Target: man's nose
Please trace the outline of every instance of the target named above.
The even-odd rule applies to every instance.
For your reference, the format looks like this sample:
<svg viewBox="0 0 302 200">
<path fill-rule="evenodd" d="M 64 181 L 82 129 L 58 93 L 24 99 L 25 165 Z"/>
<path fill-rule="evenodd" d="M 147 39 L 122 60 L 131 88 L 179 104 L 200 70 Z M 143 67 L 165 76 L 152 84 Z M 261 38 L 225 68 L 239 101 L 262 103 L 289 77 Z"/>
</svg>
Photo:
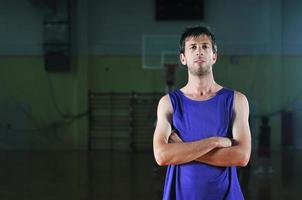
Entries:
<svg viewBox="0 0 302 200">
<path fill-rule="evenodd" d="M 198 46 L 197 49 L 196 53 L 198 54 L 196 55 L 203 55 L 203 50 L 201 46 Z"/>
</svg>

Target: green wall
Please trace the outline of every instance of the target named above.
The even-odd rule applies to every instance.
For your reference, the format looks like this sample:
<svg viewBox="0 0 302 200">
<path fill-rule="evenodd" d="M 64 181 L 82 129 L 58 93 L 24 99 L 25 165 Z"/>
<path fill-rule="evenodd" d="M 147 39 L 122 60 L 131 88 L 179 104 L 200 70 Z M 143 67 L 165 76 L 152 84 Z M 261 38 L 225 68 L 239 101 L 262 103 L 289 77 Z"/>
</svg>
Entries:
<svg viewBox="0 0 302 200">
<path fill-rule="evenodd" d="M 133 91 L 142 92 L 164 92 L 166 88 L 165 87 L 165 71 L 160 69 L 143 69 L 142 66 L 141 56 L 91 56 L 89 66 L 89 86 L 90 90 L 94 91 L 105 92 L 129 92 Z M 179 70 L 177 73 L 177 84 L 185 83 L 186 76 L 186 72 L 183 70 Z"/>
<path fill-rule="evenodd" d="M 87 144 L 87 131 L 80 134 L 78 124 L 83 123 L 81 127 L 85 127 L 85 121 L 87 121 L 87 116 L 80 118 L 74 118 L 64 116 L 66 115 L 73 115 L 87 110 L 87 106 L 79 102 L 78 94 L 87 96 L 87 90 L 82 89 L 77 82 L 81 81 L 81 86 L 86 84 L 79 73 L 79 69 L 75 69 L 71 72 L 65 73 L 49 73 L 45 71 L 42 57 L 34 56 L 1 56 L 0 59 L 1 100 L 1 104 L 8 107 L 1 114 L 2 142 L 0 142 L 0 148 L 5 149 L 79 149 L 86 148 Z M 18 138 L 23 138 L 23 141 L 19 141 Z M 25 121 L 20 124 L 20 119 Z"/>
</svg>

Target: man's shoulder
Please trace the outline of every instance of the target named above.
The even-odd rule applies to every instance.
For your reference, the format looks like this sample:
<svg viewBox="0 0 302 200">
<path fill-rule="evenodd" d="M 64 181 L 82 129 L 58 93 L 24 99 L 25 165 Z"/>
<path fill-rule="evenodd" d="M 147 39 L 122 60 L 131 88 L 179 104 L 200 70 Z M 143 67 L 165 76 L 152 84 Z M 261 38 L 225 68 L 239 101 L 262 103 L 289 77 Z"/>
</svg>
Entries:
<svg viewBox="0 0 302 200">
<path fill-rule="evenodd" d="M 171 99 L 172 99 L 180 95 L 181 91 L 180 93 L 180 89 L 177 89 L 173 90 L 165 94 L 165 95 L 161 97 L 160 101 L 169 101 L 170 103 Z"/>
<path fill-rule="evenodd" d="M 235 107 L 240 107 L 238 108 L 247 107 L 250 105 L 248 105 L 248 101 L 247 97 L 243 93 L 239 91 L 235 91 L 234 96 L 234 101 Z"/>
<path fill-rule="evenodd" d="M 159 102 L 162 103 L 160 102 L 165 103 L 170 100 L 169 93 L 164 95 L 160 98 Z"/>
<path fill-rule="evenodd" d="M 240 100 L 247 100 L 247 99 L 246 95 L 239 91 L 234 90 L 235 99 L 236 98 Z"/>
<path fill-rule="evenodd" d="M 159 103 L 159 105 L 168 106 L 171 104 L 171 100 L 170 93 L 168 93 L 164 95 L 160 98 Z"/>
<path fill-rule="evenodd" d="M 166 94 L 160 98 L 158 105 L 158 110 L 161 110 L 168 113 L 171 113 L 173 109 L 172 108 L 171 102 L 170 99 L 169 94 Z"/>
<path fill-rule="evenodd" d="M 227 87 L 223 86 L 223 89 L 230 92 L 234 93 L 234 96 L 238 98 L 242 98 L 240 99 L 244 98 L 242 99 L 246 98 L 245 94 L 240 91 Z"/>
<path fill-rule="evenodd" d="M 237 104 L 248 104 L 248 100 L 246 96 L 243 92 L 230 88 L 223 86 L 223 90 L 230 94 L 232 94 L 234 99 L 234 103 Z"/>
</svg>

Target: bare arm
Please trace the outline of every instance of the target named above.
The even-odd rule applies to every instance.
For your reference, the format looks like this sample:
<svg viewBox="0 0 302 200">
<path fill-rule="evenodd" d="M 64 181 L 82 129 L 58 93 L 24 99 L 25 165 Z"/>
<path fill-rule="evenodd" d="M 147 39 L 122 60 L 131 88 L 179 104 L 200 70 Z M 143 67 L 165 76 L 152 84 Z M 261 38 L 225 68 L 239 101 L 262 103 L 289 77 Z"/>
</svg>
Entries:
<svg viewBox="0 0 302 200">
<path fill-rule="evenodd" d="M 230 139 L 219 137 L 214 137 L 192 142 L 182 143 L 168 143 L 169 138 L 172 131 L 171 125 L 173 109 L 168 95 L 166 95 L 159 101 L 157 113 L 157 123 L 154 134 L 153 141 L 153 148 L 154 154 L 156 161 L 159 165 L 181 164 L 193 161 L 209 152 L 215 148 L 222 147 L 227 147 L 231 145 Z"/>
<path fill-rule="evenodd" d="M 214 149 L 208 153 L 200 157 L 195 161 L 197 161 L 217 166 L 246 166 L 249 161 L 251 150 L 251 137 L 249 125 L 248 121 L 249 111 L 248 101 L 244 95 L 235 91 L 233 124 L 232 128 L 233 138 L 235 140 L 235 144 L 231 147 L 227 148 Z"/>
</svg>

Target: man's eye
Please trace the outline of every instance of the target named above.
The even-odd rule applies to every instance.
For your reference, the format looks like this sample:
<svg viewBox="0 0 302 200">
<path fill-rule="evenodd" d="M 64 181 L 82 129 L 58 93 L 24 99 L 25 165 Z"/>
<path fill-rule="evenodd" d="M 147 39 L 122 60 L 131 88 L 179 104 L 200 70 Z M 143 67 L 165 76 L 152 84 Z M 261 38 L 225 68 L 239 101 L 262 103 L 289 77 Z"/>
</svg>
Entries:
<svg viewBox="0 0 302 200">
<path fill-rule="evenodd" d="M 191 49 L 194 50 L 198 47 L 195 46 L 192 46 Z"/>
<path fill-rule="evenodd" d="M 210 47 L 207 45 L 203 45 L 203 49 L 208 49 Z"/>
</svg>

